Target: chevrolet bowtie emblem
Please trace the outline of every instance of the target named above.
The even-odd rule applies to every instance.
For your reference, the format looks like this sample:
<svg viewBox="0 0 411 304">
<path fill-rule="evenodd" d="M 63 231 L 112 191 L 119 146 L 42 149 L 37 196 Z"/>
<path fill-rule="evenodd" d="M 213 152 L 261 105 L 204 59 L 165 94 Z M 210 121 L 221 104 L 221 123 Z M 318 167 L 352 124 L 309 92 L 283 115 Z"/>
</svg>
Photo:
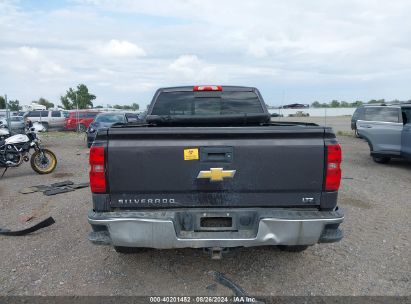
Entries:
<svg viewBox="0 0 411 304">
<path fill-rule="evenodd" d="M 236 170 L 223 170 L 223 168 L 210 168 L 210 171 L 200 171 L 197 177 L 197 179 L 201 179 L 206 178 L 210 180 L 211 181 L 223 181 L 224 178 L 233 178 L 236 172 Z"/>
</svg>

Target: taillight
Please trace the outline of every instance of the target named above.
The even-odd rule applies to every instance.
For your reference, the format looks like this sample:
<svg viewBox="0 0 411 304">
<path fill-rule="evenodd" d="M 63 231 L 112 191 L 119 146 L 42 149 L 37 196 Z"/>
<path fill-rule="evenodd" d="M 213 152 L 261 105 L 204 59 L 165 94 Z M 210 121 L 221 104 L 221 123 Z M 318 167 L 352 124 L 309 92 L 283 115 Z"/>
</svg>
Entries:
<svg viewBox="0 0 411 304">
<path fill-rule="evenodd" d="M 193 89 L 193 91 L 222 91 L 222 86 L 194 86 Z"/>
<path fill-rule="evenodd" d="M 93 193 L 102 193 L 106 192 L 105 166 L 105 152 L 104 147 L 98 146 L 92 146 L 90 150 L 89 158 L 90 168 L 90 174 L 89 172 L 90 180 L 90 188 Z"/>
<path fill-rule="evenodd" d="M 341 180 L 341 167 L 340 167 L 342 159 L 342 155 L 341 146 L 338 144 L 331 144 L 326 146 L 326 153 L 327 151 L 326 160 L 326 167 L 325 190 L 328 191 L 336 191 L 339 189 Z"/>
</svg>

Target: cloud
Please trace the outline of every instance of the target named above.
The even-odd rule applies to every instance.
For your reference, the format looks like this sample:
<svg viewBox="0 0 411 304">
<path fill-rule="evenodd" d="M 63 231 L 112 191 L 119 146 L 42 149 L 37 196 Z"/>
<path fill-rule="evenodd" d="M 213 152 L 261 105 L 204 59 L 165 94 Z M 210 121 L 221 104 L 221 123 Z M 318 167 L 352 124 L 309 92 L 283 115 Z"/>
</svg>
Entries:
<svg viewBox="0 0 411 304">
<path fill-rule="evenodd" d="M 195 84 L 227 84 L 250 85 L 262 88 L 263 95 L 273 103 L 282 97 L 282 91 L 287 91 L 285 102 L 297 99 L 303 103 L 323 98 L 354 100 L 360 98 L 411 99 L 408 82 L 411 77 L 411 20 L 408 15 L 411 10 L 411 2 L 407 0 L 388 1 L 370 0 L 320 0 L 313 2 L 298 0 L 262 0 L 239 2 L 234 0 L 220 1 L 172 0 L 144 1 L 116 0 L 75 0 L 26 5 L 28 1 L 0 0 L 0 81 L 3 90 L 23 101 L 42 95 L 55 100 L 71 86 L 84 82 L 98 98 L 109 103 L 113 100 L 135 101 L 141 99 L 143 104 L 147 102 L 156 88 L 161 86 Z"/>
<path fill-rule="evenodd" d="M 128 57 L 139 57 L 146 56 L 146 53 L 144 49 L 140 47 L 135 44 L 125 40 L 120 40 L 112 39 L 107 43 L 100 46 L 96 51 L 104 56 L 111 57 L 125 58 Z"/>
<path fill-rule="evenodd" d="M 60 76 L 67 76 L 68 70 L 48 56 L 47 56 L 39 49 L 34 47 L 22 46 L 22 47 L 3 50 L 0 49 L 0 56 L 2 59 L 0 62 L 0 70 L 8 70 L 8 75 L 11 75 L 11 79 L 16 78 L 28 78 L 25 82 L 25 86 L 29 86 L 33 84 L 33 82 L 40 81 L 50 81 L 50 79 L 56 80 Z"/>
<path fill-rule="evenodd" d="M 209 64 L 207 64 L 202 61 L 195 55 L 181 55 L 175 60 L 169 64 L 169 69 L 172 73 L 172 76 L 174 79 L 178 77 L 184 81 L 186 80 L 197 81 L 211 81 L 215 80 L 216 68 Z"/>
<path fill-rule="evenodd" d="M 43 62 L 39 67 L 39 72 L 46 75 L 50 75 L 63 74 L 67 73 L 67 71 L 65 68 L 58 64 L 50 61 L 45 61 L 47 62 Z"/>
<path fill-rule="evenodd" d="M 191 77 L 195 75 L 199 71 L 203 68 L 203 64 L 198 58 L 196 55 L 181 55 L 169 65 L 169 68 L 173 71 L 180 73 L 186 77 Z"/>
<path fill-rule="evenodd" d="M 22 54 L 26 59 L 33 60 L 33 61 L 39 58 L 39 50 L 36 48 L 24 46 L 22 47 L 19 48 L 19 49 Z"/>
<path fill-rule="evenodd" d="M 152 92 L 156 89 L 156 85 L 152 83 L 149 83 L 137 81 L 138 82 L 133 83 L 123 84 L 117 84 L 113 86 L 116 90 L 128 92 Z"/>
</svg>

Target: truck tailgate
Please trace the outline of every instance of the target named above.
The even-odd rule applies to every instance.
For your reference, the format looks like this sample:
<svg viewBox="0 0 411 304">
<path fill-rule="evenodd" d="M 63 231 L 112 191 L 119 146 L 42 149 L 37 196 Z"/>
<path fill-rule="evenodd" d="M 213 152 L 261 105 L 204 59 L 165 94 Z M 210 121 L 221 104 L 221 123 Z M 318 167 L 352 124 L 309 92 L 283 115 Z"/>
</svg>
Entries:
<svg viewBox="0 0 411 304">
<path fill-rule="evenodd" d="M 214 207 L 283 207 L 316 206 L 320 204 L 324 175 L 324 136 L 327 136 L 327 128 L 310 126 L 258 126 L 254 127 L 184 127 L 112 128 L 108 131 L 107 164 L 109 194 L 112 207 L 133 209 L 138 208 Z M 212 181 L 222 175 L 226 175 L 223 180 Z"/>
</svg>

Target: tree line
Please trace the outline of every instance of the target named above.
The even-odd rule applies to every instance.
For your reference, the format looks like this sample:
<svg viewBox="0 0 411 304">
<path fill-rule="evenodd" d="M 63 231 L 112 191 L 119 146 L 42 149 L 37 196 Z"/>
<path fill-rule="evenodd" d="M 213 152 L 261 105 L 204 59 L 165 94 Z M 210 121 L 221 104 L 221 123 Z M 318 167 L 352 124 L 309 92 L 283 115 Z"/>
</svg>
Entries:
<svg viewBox="0 0 411 304">
<path fill-rule="evenodd" d="M 8 100 L 8 107 L 10 111 L 19 111 L 23 108 L 20 105 L 20 104 L 19 100 L 15 99 L 17 100 Z M 0 109 L 6 109 L 6 101 L 4 97 L 2 96 L 0 96 Z"/>
<path fill-rule="evenodd" d="M 385 99 L 381 99 L 375 100 L 377 99 L 373 99 L 366 102 L 365 102 L 358 100 L 354 102 L 350 103 L 345 101 L 332 100 L 331 102 L 327 103 L 328 102 L 323 103 L 317 102 L 319 101 L 314 101 L 311 105 L 311 107 L 316 108 L 341 108 L 354 107 L 358 107 L 365 104 L 383 104 L 400 103 L 400 101 L 398 100 L 386 101 Z M 406 101 L 411 103 L 411 100 Z"/>
<path fill-rule="evenodd" d="M 98 106 L 94 107 L 93 102 L 96 98 L 96 96 L 90 93 L 86 85 L 80 84 L 75 88 L 69 88 L 64 95 L 60 97 L 60 101 L 64 109 L 68 110 L 77 109 L 103 108 L 103 106 Z M 37 104 L 44 105 L 47 109 L 52 108 L 56 105 L 55 104 L 42 97 L 37 100 L 32 101 Z M 20 111 L 22 108 L 18 100 L 9 100 L 8 105 L 10 111 Z M 116 109 L 131 110 L 139 110 L 139 106 L 136 102 L 131 105 L 116 105 L 112 107 Z M 6 102 L 4 97 L 0 95 L 0 109 L 6 109 Z"/>
<path fill-rule="evenodd" d="M 96 96 L 90 93 L 86 85 L 80 84 L 75 88 L 69 88 L 64 95 L 59 98 L 64 109 L 69 110 L 76 109 L 76 108 L 80 109 L 103 108 L 103 106 L 94 106 L 92 101 L 96 99 Z M 358 100 L 354 102 L 350 102 L 334 100 L 322 103 L 318 101 L 314 101 L 310 106 L 314 108 L 334 108 L 357 107 L 366 104 L 387 104 L 399 102 L 399 100 L 387 101 L 384 99 L 372 99 L 371 101 L 365 102 Z M 114 105 L 113 109 L 132 110 L 139 110 L 139 105 L 135 102 L 130 105 Z M 11 111 L 20 111 L 22 108 L 18 99 L 8 101 L 8 106 Z M 42 97 L 32 102 L 44 105 L 47 109 L 52 108 L 56 105 L 55 104 Z M 0 109 L 6 109 L 6 103 L 4 97 L 0 95 Z M 407 101 L 411 103 L 411 100 Z"/>
</svg>

